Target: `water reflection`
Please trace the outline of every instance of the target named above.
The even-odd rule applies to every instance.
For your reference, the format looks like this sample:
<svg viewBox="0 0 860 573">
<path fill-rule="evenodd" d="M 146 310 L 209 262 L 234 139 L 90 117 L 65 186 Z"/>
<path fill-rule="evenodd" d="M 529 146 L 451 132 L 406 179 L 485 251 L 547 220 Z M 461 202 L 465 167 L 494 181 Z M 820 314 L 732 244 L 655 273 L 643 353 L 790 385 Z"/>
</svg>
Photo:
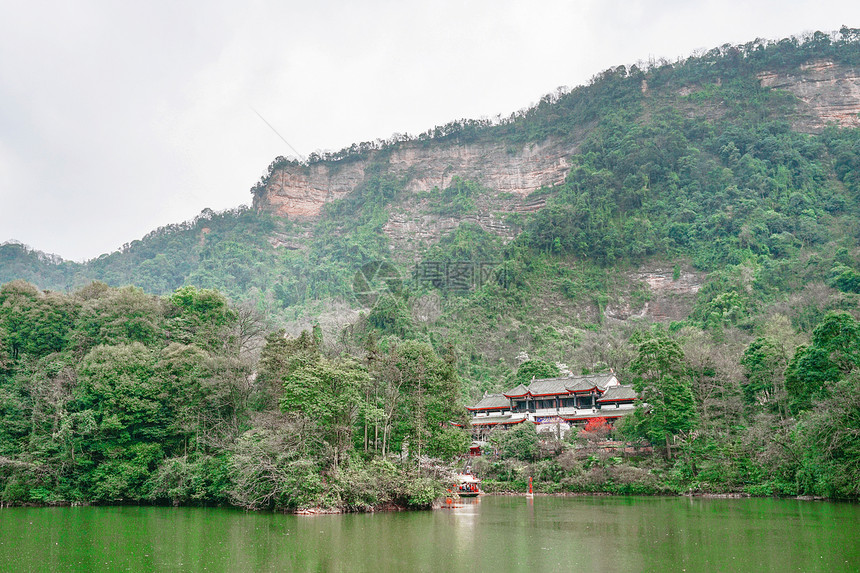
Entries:
<svg viewBox="0 0 860 573">
<path fill-rule="evenodd" d="M 456 529 L 455 538 L 455 543 L 457 551 L 460 555 L 468 554 L 473 552 L 476 538 L 476 531 L 478 524 L 478 515 L 479 511 L 480 497 L 475 498 L 463 498 L 459 500 L 453 511 L 453 515 L 455 516 L 454 523 Z"/>
<path fill-rule="evenodd" d="M 402 512 L 361 515 L 295 516 L 221 509 L 177 508 L 17 508 L 0 510 L 0 571 L 181 570 L 242 571 L 528 571 L 581 569 L 590 571 L 739 570 L 860 570 L 860 505 L 770 500 L 714 500 L 681 498 L 521 497 L 485 497 L 458 500 L 448 509 L 431 512 Z"/>
</svg>

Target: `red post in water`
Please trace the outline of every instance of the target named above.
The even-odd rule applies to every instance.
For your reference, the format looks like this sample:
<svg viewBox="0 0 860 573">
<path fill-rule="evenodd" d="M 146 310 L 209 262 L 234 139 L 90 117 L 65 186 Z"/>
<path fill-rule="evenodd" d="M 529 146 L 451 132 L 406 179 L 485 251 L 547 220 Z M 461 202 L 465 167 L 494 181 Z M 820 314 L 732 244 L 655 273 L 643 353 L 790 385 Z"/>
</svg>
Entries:
<svg viewBox="0 0 860 573">
<path fill-rule="evenodd" d="M 533 495 L 532 481 L 532 477 L 530 475 L 529 480 L 529 488 L 528 493 L 531 495 Z"/>
</svg>

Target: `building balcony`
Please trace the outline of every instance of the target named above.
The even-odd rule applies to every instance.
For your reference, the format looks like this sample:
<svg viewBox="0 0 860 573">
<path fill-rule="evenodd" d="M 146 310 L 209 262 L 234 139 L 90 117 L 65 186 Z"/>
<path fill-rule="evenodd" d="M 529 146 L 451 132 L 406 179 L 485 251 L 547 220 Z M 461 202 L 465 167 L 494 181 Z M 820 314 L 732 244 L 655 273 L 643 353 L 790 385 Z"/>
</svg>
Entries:
<svg viewBox="0 0 860 573">
<path fill-rule="evenodd" d="M 570 417 L 579 417 L 591 415 L 606 415 L 615 412 L 625 412 L 634 409 L 634 405 L 630 404 L 623 404 L 618 408 L 613 404 L 603 404 L 601 407 L 587 408 L 566 407 L 558 408 L 541 408 L 532 410 L 529 415 L 530 419 L 538 417 L 549 417 L 553 416 Z"/>
<path fill-rule="evenodd" d="M 559 415 L 560 416 L 565 416 L 582 415 L 592 413 L 596 413 L 601 410 L 597 408 L 589 408 L 563 407 L 561 408 L 544 408 L 534 409 L 532 412 L 533 416 L 539 417 Z"/>
</svg>

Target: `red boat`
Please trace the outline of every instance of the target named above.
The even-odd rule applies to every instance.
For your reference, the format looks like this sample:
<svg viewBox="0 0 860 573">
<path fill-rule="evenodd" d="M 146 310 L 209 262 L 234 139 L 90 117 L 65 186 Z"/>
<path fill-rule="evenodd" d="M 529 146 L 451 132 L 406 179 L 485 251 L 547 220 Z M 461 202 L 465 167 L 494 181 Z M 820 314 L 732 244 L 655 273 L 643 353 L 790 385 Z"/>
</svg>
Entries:
<svg viewBox="0 0 860 573">
<path fill-rule="evenodd" d="M 462 498 L 469 497 L 476 497 L 481 494 L 480 487 L 480 480 L 471 474 L 457 474 L 454 486 L 454 492 Z"/>
</svg>

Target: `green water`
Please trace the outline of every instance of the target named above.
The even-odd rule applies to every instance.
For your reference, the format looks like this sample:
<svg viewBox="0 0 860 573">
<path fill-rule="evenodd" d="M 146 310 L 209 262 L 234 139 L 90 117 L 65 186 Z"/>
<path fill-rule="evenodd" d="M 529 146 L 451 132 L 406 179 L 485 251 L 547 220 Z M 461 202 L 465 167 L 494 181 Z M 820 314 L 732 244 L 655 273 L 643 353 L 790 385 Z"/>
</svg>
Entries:
<svg viewBox="0 0 860 573">
<path fill-rule="evenodd" d="M 498 573 L 512 571 L 860 571 L 860 505 L 789 500 L 753 499 L 729 500 L 671 498 L 581 497 L 484 497 L 462 503 L 460 507 L 429 512 L 406 512 L 353 515 L 295 516 L 222 509 L 132 507 L 0 508 L 0 571 L 458 571 Z"/>
</svg>

